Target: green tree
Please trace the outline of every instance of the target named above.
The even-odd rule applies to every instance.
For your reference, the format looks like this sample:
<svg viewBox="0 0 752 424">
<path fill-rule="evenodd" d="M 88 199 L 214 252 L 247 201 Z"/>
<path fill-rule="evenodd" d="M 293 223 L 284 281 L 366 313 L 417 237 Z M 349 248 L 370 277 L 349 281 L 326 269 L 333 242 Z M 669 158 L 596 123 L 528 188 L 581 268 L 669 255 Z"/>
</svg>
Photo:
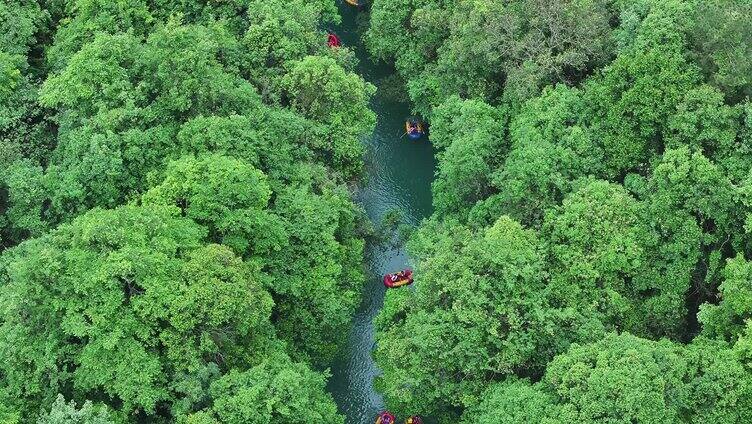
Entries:
<svg viewBox="0 0 752 424">
<path fill-rule="evenodd" d="M 288 342 L 293 351 L 292 357 L 297 360 L 306 359 L 318 368 L 323 368 L 330 364 L 340 346 L 347 338 L 349 325 L 358 302 L 364 280 L 362 265 L 364 242 L 356 234 L 360 213 L 354 206 L 347 190 L 341 187 L 324 187 L 321 195 L 315 194 L 310 186 L 291 186 L 279 193 L 275 201 L 274 212 L 282 219 L 289 242 L 279 250 L 268 254 L 266 270 L 269 274 L 268 288 L 275 298 L 274 322 L 280 338 Z"/>
<path fill-rule="evenodd" d="M 302 118 L 291 112 L 259 107 L 253 114 L 243 115 L 197 117 L 188 121 L 182 125 L 176 138 L 181 152 L 198 156 L 216 154 L 237 158 L 262 171 L 271 178 L 269 184 L 277 190 L 291 181 L 297 163 L 312 161 L 313 156 L 300 139 L 307 126 Z"/>
<path fill-rule="evenodd" d="M 719 287 L 719 296 L 720 302 L 716 304 L 707 303 L 700 306 L 700 311 L 698 315 L 699 320 L 702 324 L 702 332 L 709 337 L 720 339 L 733 343 L 744 334 L 747 320 L 752 319 L 752 310 L 750 300 L 752 296 L 752 265 L 739 255 L 727 261 L 723 271 L 723 280 Z"/>
<path fill-rule="evenodd" d="M 338 415 L 336 406 L 330 395 L 325 392 L 326 377 L 309 369 L 305 364 L 293 362 L 283 355 L 269 358 L 253 368 L 242 372 L 233 370 L 211 385 L 212 405 L 210 409 L 187 418 L 187 423 L 206 422 L 216 422 L 228 424 L 248 423 L 253 424 L 299 424 L 317 422 L 344 423 L 344 417 Z"/>
<path fill-rule="evenodd" d="M 609 178 L 619 178 L 632 171 L 644 171 L 652 158 L 663 149 L 660 137 L 667 125 L 669 117 L 673 114 L 687 91 L 695 87 L 699 80 L 699 72 L 677 51 L 669 46 L 665 48 L 653 48 L 646 50 L 635 50 L 621 55 L 604 70 L 601 77 L 588 81 L 584 90 L 587 117 L 594 132 L 593 137 L 597 140 L 604 152 L 605 175 Z"/>
<path fill-rule="evenodd" d="M 56 30 L 53 44 L 45 56 L 51 70 L 56 71 L 62 70 L 73 56 L 85 45 L 94 40 L 97 33 L 115 34 L 121 32 L 130 32 L 140 38 L 146 36 L 153 28 L 156 20 L 149 10 L 147 0 L 118 0 L 114 1 L 102 0 L 73 0 L 68 2 L 75 13 L 63 20 Z"/>
<path fill-rule="evenodd" d="M 47 172 L 51 187 L 49 219 L 54 223 L 63 221 L 94 206 L 113 207 L 146 190 L 146 175 L 161 165 L 166 155 L 174 154 L 176 133 L 180 124 L 198 115 L 231 115 L 251 110 L 259 105 L 259 100 L 248 83 L 226 71 L 218 60 L 219 48 L 205 28 L 171 24 L 152 34 L 146 45 L 131 35 L 99 35 L 71 58 L 66 68 L 46 81 L 42 94 L 43 104 L 61 109 L 60 141 Z"/>
<path fill-rule="evenodd" d="M 9 362 L 0 366 L 0 416 L 21 421 L 31 421 L 61 393 L 71 399 L 102 400 L 119 420 L 165 421 L 177 418 L 200 422 L 224 421 L 245 397 L 269 406 L 281 393 L 299 402 L 293 415 L 282 400 L 263 421 L 342 420 L 324 389 L 326 374 L 309 369 L 327 367 L 345 336 L 361 290 L 363 241 L 358 232 L 363 217 L 344 184 L 358 177 L 362 159 L 360 137 L 372 131 L 376 118 L 367 107 L 374 88 L 353 72 L 353 53 L 328 49 L 321 25 L 338 21 L 335 2 L 262 0 L 229 2 L 56 0 L 47 2 L 5 2 L 0 7 L 0 166 L 0 242 L 4 248 L 34 237 L 5 253 L 0 260 L 0 351 Z M 328 79 L 328 92 L 312 88 L 309 74 Z M 231 371 L 239 376 L 214 393 L 213 384 Z M 60 404 L 53 412 L 58 416 L 78 414 L 73 405 Z M 321 93 L 313 108 L 302 107 L 304 97 Z M 273 364 L 261 361 L 285 351 L 300 363 L 280 356 Z M 246 397 L 245 389 L 253 385 L 267 392 Z M 206 409 L 221 397 L 228 408 Z M 54 111 L 54 126 L 46 120 L 47 108 Z M 289 389 L 304 380 L 301 390 Z"/>
<path fill-rule="evenodd" d="M 410 77 L 418 74 L 436 59 L 438 50 L 449 35 L 450 26 L 446 24 L 451 19 L 454 2 L 439 0 L 416 2 L 409 0 L 399 1 L 374 1 L 371 10 L 370 26 L 365 36 L 368 48 L 374 56 L 384 60 L 393 59 L 399 72 L 407 81 L 419 82 Z M 410 96 L 420 111 L 425 114 L 430 113 L 430 108 L 426 103 L 425 96 L 436 92 L 435 79 L 421 83 L 421 87 L 425 89 L 419 102 L 415 96 Z"/>
<path fill-rule="evenodd" d="M 495 104 L 502 99 L 518 105 L 537 94 L 547 84 L 554 82 L 576 83 L 593 71 L 606 63 L 612 52 L 610 21 L 612 17 L 607 3 L 599 0 L 539 2 L 529 0 L 478 2 L 412 1 L 389 2 L 376 0 L 374 4 L 367 40 L 370 49 L 377 57 L 395 60 L 397 69 L 407 82 L 408 90 L 416 110 L 430 117 L 434 108 L 453 95 L 484 100 Z"/>
<path fill-rule="evenodd" d="M 693 8 L 692 20 L 689 29 L 689 38 L 691 45 L 691 54 L 700 66 L 706 78 L 709 82 L 723 91 L 730 100 L 736 101 L 752 94 L 752 25 L 746 17 L 752 15 L 752 4 L 747 0 L 724 1 L 712 0 L 710 1 L 691 1 Z"/>
<path fill-rule="evenodd" d="M 569 305 L 594 313 L 611 329 L 630 331 L 643 336 L 680 335 L 685 314 L 684 297 L 689 285 L 691 268 L 677 274 L 663 274 L 671 268 L 662 265 L 672 259 L 655 250 L 654 234 L 646 224 L 643 206 L 621 186 L 603 181 L 593 181 L 564 199 L 562 206 L 548 211 L 542 230 L 548 245 L 552 290 Z"/>
<path fill-rule="evenodd" d="M 510 122 L 510 151 L 503 165 L 495 169 L 491 177 L 494 188 L 499 192 L 488 203 L 496 203 L 496 213 L 506 213 L 527 225 L 539 226 L 546 210 L 559 204 L 572 189 L 573 181 L 588 175 L 598 175 L 603 173 L 603 151 L 593 139 L 592 133 L 583 121 L 585 117 L 583 97 L 581 90 L 558 85 L 551 89 L 545 89 L 540 97 L 528 101 Z"/>
<path fill-rule="evenodd" d="M 197 123 L 224 122 L 223 126 L 240 124 L 242 131 L 253 130 L 240 139 L 260 145 L 252 152 L 235 151 L 218 153 L 238 154 L 243 158 L 255 153 L 251 164 L 269 168 L 277 179 L 300 173 L 286 156 L 291 155 L 300 160 L 311 160 L 312 152 L 349 180 L 358 174 L 362 149 L 359 137 L 373 128 L 374 116 L 367 108 L 371 88 L 358 76 L 347 73 L 332 59 L 309 58 L 290 73 L 291 82 L 297 76 L 305 80 L 306 64 L 324 59 L 332 91 L 317 102 L 326 116 L 299 109 L 302 114 L 325 122 L 311 122 L 289 112 L 266 108 L 250 84 L 238 76 L 226 61 L 225 49 L 233 47 L 212 41 L 218 30 L 206 27 L 181 25 L 172 22 L 153 33 L 145 43 L 130 34 L 99 35 L 74 55 L 64 69 L 47 80 L 42 95 L 44 105 L 60 108 L 61 134 L 54 160 L 47 171 L 51 189 L 49 220 L 56 223 L 95 206 L 114 207 L 146 191 L 146 174 L 162 166 L 165 156 L 177 158 L 183 153 L 215 153 L 202 144 L 221 134 L 203 134 L 200 140 L 191 140 L 191 146 L 184 146 L 180 128 L 184 123 L 195 132 Z M 276 133 L 287 141 L 281 149 L 273 148 L 271 143 L 277 143 Z M 293 147 L 305 147 L 301 152 L 295 152 Z M 188 152 L 181 151 L 180 147 L 191 147 Z"/>
<path fill-rule="evenodd" d="M 575 311 L 558 311 L 553 309 L 546 289 L 543 251 L 534 231 L 525 229 L 507 217 L 501 217 L 493 226 L 477 234 L 457 224 L 432 222 L 424 227 L 412 243 L 419 260 L 415 292 L 411 295 L 387 295 L 384 309 L 377 319 L 377 346 L 375 357 L 384 374 L 376 381 L 389 406 L 399 413 L 418 413 L 448 417 L 453 410 L 477 403 L 489 382 L 516 374 L 528 375 L 540 372 L 553 355 L 566 349 L 570 340 L 598 336 L 598 322 L 582 322 Z"/>
<path fill-rule="evenodd" d="M 515 103 L 530 98 L 538 94 L 543 85 L 553 82 L 576 82 L 579 75 L 585 75 L 603 65 L 610 55 L 609 38 L 609 14 L 604 1 L 560 1 L 544 2 L 526 1 L 481 3 L 459 2 L 450 23 L 451 35 L 439 51 L 440 55 L 437 62 L 440 72 L 446 73 L 450 92 L 466 94 L 472 97 L 491 98 L 498 97 L 500 93 L 493 88 L 497 80 L 504 80 L 503 95 Z"/>
<path fill-rule="evenodd" d="M 556 416 L 556 397 L 542 390 L 536 385 L 532 385 L 526 380 L 509 379 L 509 380 L 492 385 L 484 394 L 480 403 L 466 410 L 463 415 L 463 423 L 492 424 L 500 423 L 517 424 L 535 423 L 550 424 L 556 422 L 549 417 Z"/>
<path fill-rule="evenodd" d="M 144 63 L 142 88 L 146 95 L 153 100 L 146 111 L 146 118 L 166 119 L 181 122 L 197 116 L 242 114 L 253 109 L 258 102 L 258 95 L 250 84 L 235 73 L 232 65 L 224 62 L 225 50 L 232 47 L 226 44 L 233 42 L 234 38 L 223 36 L 222 27 L 190 25 L 181 25 L 171 21 L 164 27 L 149 36 L 143 56 L 140 60 Z"/>
<path fill-rule="evenodd" d="M 565 354 L 554 359 L 547 368 L 543 382 L 556 397 L 561 406 L 560 415 L 563 423 L 573 421 L 587 423 L 603 422 L 624 423 L 636 422 L 669 423 L 679 422 L 680 399 L 677 395 L 684 385 L 682 379 L 686 372 L 686 365 L 677 347 L 668 342 L 654 342 L 627 335 L 609 335 L 603 340 L 590 345 L 574 346 Z"/>
<path fill-rule="evenodd" d="M 437 156 L 439 163 L 436 179 L 433 184 L 434 204 L 438 214 L 462 216 L 468 207 L 489 196 L 492 192 L 490 177 L 493 170 L 500 166 L 506 154 L 505 120 L 502 112 L 480 101 L 472 100 L 461 101 L 458 97 L 453 97 L 434 110 L 435 117 L 432 123 L 432 141 L 438 150 Z"/>
<path fill-rule="evenodd" d="M 739 353 L 733 350 L 725 342 L 710 341 L 700 337 L 687 346 L 683 354 L 687 363 L 688 375 L 685 379 L 685 386 L 679 395 L 683 406 L 682 414 L 686 423 L 705 423 L 710 422 L 727 424 L 752 421 L 752 374 Z"/>
<path fill-rule="evenodd" d="M 744 305 L 750 219 L 749 103 L 743 100 L 747 90 L 747 0 L 699 2 L 692 0 L 509 2 L 376 1 L 366 41 L 372 54 L 395 63 L 417 112 L 431 118 L 431 137 L 438 156 L 437 178 L 433 186 L 435 213 L 411 238 L 418 271 L 415 290 L 389 294 L 379 319 L 376 358 L 384 373 L 378 383 L 390 408 L 401 413 L 426 413 L 448 422 L 465 409 L 464 422 L 748 422 L 752 330 Z M 537 265 L 506 260 L 509 272 L 536 271 L 537 278 L 526 280 L 523 289 L 501 277 L 485 257 L 503 254 L 504 248 L 484 243 L 507 216 L 534 230 Z M 608 331 L 627 331 L 648 339 L 669 338 L 686 343 L 656 342 L 628 335 L 601 337 Z M 702 336 L 690 343 L 697 331 L 696 308 L 701 303 Z M 512 319 L 504 312 L 521 303 L 527 311 Z M 485 281 L 505 282 L 488 296 Z M 503 372 L 487 364 L 507 364 Z M 495 330 L 491 342 L 482 336 Z M 519 333 L 513 323 L 526 323 Z M 567 351 L 571 342 L 584 343 Z"/>
<path fill-rule="evenodd" d="M 166 168 L 164 179 L 161 183 L 147 192 L 143 197 L 143 203 L 148 204 L 172 205 L 180 208 L 183 215 L 208 228 L 211 241 L 229 246 L 242 255 L 263 255 L 272 250 L 279 250 L 285 241 L 285 237 L 280 220 L 266 210 L 272 193 L 264 174 L 242 161 L 219 155 L 211 155 L 197 158 L 190 156 L 169 163 Z"/>
<path fill-rule="evenodd" d="M 40 39 L 44 38 L 49 17 L 48 13 L 36 2 L 12 0 L 0 3 L 0 148 L 13 150 L 36 162 L 43 162 L 47 160 L 51 146 L 54 142 L 52 134 L 54 130 L 47 121 L 47 111 L 40 107 L 37 100 L 38 94 L 38 80 L 44 73 L 44 68 L 40 60 L 41 52 L 44 48 Z"/>
<path fill-rule="evenodd" d="M 324 55 L 327 49 L 324 35 L 319 28 L 322 23 L 332 23 L 338 21 L 339 17 L 333 9 L 335 3 L 327 1 L 299 1 L 266 0 L 248 2 L 248 12 L 249 24 L 241 39 L 243 50 L 241 57 L 242 63 L 241 71 L 244 77 L 254 84 L 263 98 L 273 102 L 281 101 L 282 81 L 283 77 L 296 62 L 310 55 Z"/>
<path fill-rule="evenodd" d="M 0 94 L 6 102 L 14 92 L 21 80 L 21 74 L 17 64 L 17 58 L 5 52 L 0 52 Z"/>
<path fill-rule="evenodd" d="M 718 286 L 722 259 L 731 256 L 734 249 L 742 249 L 746 242 L 746 236 L 738 231 L 744 224 L 748 208 L 743 199 L 743 191 L 733 184 L 720 167 L 698 152 L 691 153 L 688 147 L 666 151 L 661 161 L 654 165 L 653 174 L 646 184 L 644 196 L 648 210 L 648 218 L 657 236 L 658 247 L 668 254 L 674 264 L 685 270 L 679 272 L 692 277 L 683 277 L 691 281 L 691 288 L 700 295 L 700 302 L 713 297 L 712 290 Z"/>
<path fill-rule="evenodd" d="M 36 48 L 37 41 L 35 37 L 40 30 L 45 24 L 49 16 L 47 12 L 40 3 L 20 0 L 9 0 L 0 4 L 0 50 L 15 56 L 16 55 L 27 59 L 32 49 Z"/>
<path fill-rule="evenodd" d="M 633 1 L 617 0 L 613 5 L 619 15 L 620 23 L 613 33 L 617 43 L 618 51 L 623 54 L 631 51 L 658 48 L 670 48 L 678 51 L 687 48 L 687 28 L 691 21 L 692 9 L 690 2 L 683 0 L 669 0 L 665 1 L 645 0 Z"/>
<path fill-rule="evenodd" d="M 40 166 L 34 165 L 30 160 L 19 160 L 5 167 L 4 184 L 6 186 L 8 207 L 4 211 L 8 225 L 4 232 L 4 238 L 9 242 L 18 243 L 29 237 L 36 237 L 42 235 L 47 230 L 47 226 L 43 219 L 43 203 L 46 196 L 46 189 L 43 178 L 43 171 Z"/>
<path fill-rule="evenodd" d="M 100 110 L 106 111 L 115 116 L 113 111 L 124 111 L 132 110 L 143 104 L 144 100 L 138 91 L 131 76 L 137 70 L 132 66 L 142 54 L 143 48 L 135 36 L 126 34 L 110 35 L 101 34 L 74 54 L 69 60 L 66 67 L 59 72 L 51 75 L 45 82 L 39 99 L 45 106 L 66 109 L 66 118 L 71 126 L 95 115 Z"/>
<path fill-rule="evenodd" d="M 76 397 L 89 397 L 102 392 L 123 412 L 152 416 L 159 408 L 173 404 L 187 381 L 207 367 L 229 368 L 246 366 L 263 357 L 273 342 L 269 320 L 272 304 L 270 296 L 259 284 L 258 270 L 235 257 L 229 249 L 218 245 L 201 246 L 205 230 L 188 219 L 177 217 L 178 209 L 128 206 L 109 211 L 94 210 L 42 237 L 25 242 L 4 255 L 1 320 L 3 339 L 0 350 L 7 360 L 2 364 L 3 387 L 26 404 L 23 410 L 27 414 L 40 405 L 49 404 L 60 390 L 71 388 Z"/>
<path fill-rule="evenodd" d="M 76 408 L 76 403 L 73 401 L 66 403 L 63 395 L 58 395 L 49 412 L 44 414 L 37 420 L 37 424 L 112 424 L 114 421 L 110 419 L 107 409 L 93 406 L 91 402 L 87 401 L 82 405 L 80 409 Z"/>
<path fill-rule="evenodd" d="M 346 176 L 352 177 L 360 171 L 363 149 L 359 138 L 373 131 L 375 124 L 375 114 L 368 108 L 370 99 L 375 92 L 375 87 L 356 74 L 347 72 L 332 58 L 309 56 L 292 65 L 290 72 L 283 79 L 284 92 L 292 109 L 307 118 L 323 124 L 319 137 L 320 143 L 313 147 L 322 153 L 324 161 L 333 163 L 336 168 L 343 170 Z"/>
<path fill-rule="evenodd" d="M 748 421 L 752 410 L 752 395 L 749 370 L 744 367 L 735 354 L 726 344 L 699 338 L 686 347 L 666 341 L 656 342 L 638 338 L 628 334 L 610 334 L 598 342 L 580 346 L 575 344 L 565 353 L 556 357 L 548 366 L 543 380 L 533 385 L 525 380 L 512 379 L 492 385 L 481 403 L 464 411 L 464 422 L 494 423 L 499 422 L 538 422 L 547 424 L 576 422 L 589 423 L 611 422 L 616 423 L 648 422 L 655 423 L 701 423 L 708 422 L 731 423 Z"/>
<path fill-rule="evenodd" d="M 313 30 L 320 24 L 327 24 L 335 22 L 339 19 L 335 3 L 325 0 L 316 0 L 307 2 L 297 1 L 292 3 L 273 0 L 234 0 L 219 2 L 191 1 L 178 0 L 150 0 L 152 13 L 164 20 L 176 15 L 182 15 L 187 22 L 207 25 L 214 22 L 223 21 L 235 36 L 241 36 L 248 27 L 259 21 L 264 21 L 271 17 L 281 17 L 289 30 L 297 32 L 297 27 L 311 25 L 305 30 Z"/>
<path fill-rule="evenodd" d="M 677 105 L 677 110 L 669 120 L 664 136 L 666 147 L 671 149 L 683 146 L 689 146 L 692 151 L 698 151 L 720 166 L 727 175 L 734 181 L 741 181 L 746 178 L 750 163 L 748 156 L 748 147 L 739 142 L 739 138 L 742 110 L 738 107 L 731 107 L 724 103 L 723 93 L 712 87 L 704 85 L 689 91 L 685 95 L 683 101 Z"/>
</svg>

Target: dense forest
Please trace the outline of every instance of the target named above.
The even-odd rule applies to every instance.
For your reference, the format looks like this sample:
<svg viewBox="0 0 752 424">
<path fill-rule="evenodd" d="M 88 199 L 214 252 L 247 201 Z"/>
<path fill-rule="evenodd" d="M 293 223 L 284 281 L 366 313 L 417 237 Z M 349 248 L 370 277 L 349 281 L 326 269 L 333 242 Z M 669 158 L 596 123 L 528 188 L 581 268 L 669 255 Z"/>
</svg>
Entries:
<svg viewBox="0 0 752 424">
<path fill-rule="evenodd" d="M 363 143 L 377 122 L 369 104 L 377 89 L 357 73 L 358 60 L 350 47 L 328 48 L 326 28 L 340 23 L 336 0 L 0 0 L 0 423 L 345 423 L 326 387 L 330 368 L 347 334 L 366 279 L 362 265 L 370 225 L 352 190 L 364 178 Z M 369 25 L 363 35 L 369 54 L 392 65 L 415 112 L 427 120 L 438 163 L 433 191 L 434 215 L 406 236 L 416 275 L 413 287 L 388 291 L 377 321 L 376 361 L 383 373 L 376 383 L 389 409 L 401 416 L 420 414 L 441 423 L 752 423 L 752 0 L 375 0 L 362 13 Z"/>
<path fill-rule="evenodd" d="M 333 1 L 274 0 L 216 2 L 157 0 L 3 0 L 0 4 L 0 212 L 1 255 L 0 270 L 0 422 L 108 422 L 267 423 L 344 422 L 325 386 L 328 366 L 348 328 L 362 285 L 363 222 L 361 209 L 352 201 L 348 184 L 361 175 L 361 136 L 371 132 L 376 118 L 367 105 L 375 89 L 352 71 L 356 60 L 349 49 L 328 49 L 322 27 L 340 19 Z"/>
<path fill-rule="evenodd" d="M 752 3 L 748 0 L 456 0 L 375 0 L 366 40 L 372 54 L 395 63 L 416 110 L 429 118 L 439 165 L 433 188 L 435 212 L 412 236 L 409 245 L 418 265 L 414 291 L 389 292 L 378 322 L 377 361 L 384 373 L 377 386 L 395 412 L 434 415 L 442 422 L 485 423 L 752 423 L 752 126 Z"/>
</svg>

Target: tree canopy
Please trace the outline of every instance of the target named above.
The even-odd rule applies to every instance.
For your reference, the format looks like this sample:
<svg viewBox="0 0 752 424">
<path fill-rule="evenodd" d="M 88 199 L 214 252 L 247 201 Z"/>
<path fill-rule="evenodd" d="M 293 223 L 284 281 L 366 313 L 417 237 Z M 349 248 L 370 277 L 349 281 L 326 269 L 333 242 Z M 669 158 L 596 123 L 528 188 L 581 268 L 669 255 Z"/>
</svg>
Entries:
<svg viewBox="0 0 752 424">
<path fill-rule="evenodd" d="M 331 52 L 322 26 L 340 21 L 334 2 L 265 0 L 221 2 L 72 0 L 48 2 L 11 1 L 0 4 L 0 282 L 0 349 L 5 359 L 0 367 L 0 420 L 11 422 L 298 422 L 343 420 L 325 388 L 330 365 L 360 298 L 363 214 L 347 188 L 361 177 L 362 137 L 372 131 L 376 119 L 368 107 L 374 88 L 353 71 L 354 55 L 347 47 Z M 310 77 L 315 75 L 330 81 L 325 91 Z"/>
<path fill-rule="evenodd" d="M 439 160 L 432 189 L 434 212 L 413 234 L 408 245 L 415 263 L 415 290 L 404 293 L 389 292 L 377 322 L 376 360 L 383 371 L 377 382 L 390 408 L 405 414 L 417 411 L 445 421 L 566 423 L 573 422 L 742 422 L 750 420 L 750 312 L 746 304 L 750 278 L 750 142 L 749 61 L 750 1 L 663 1 L 398 1 L 374 0 L 366 41 L 372 55 L 391 62 L 405 82 L 414 111 L 430 119 L 430 138 Z"/>
<path fill-rule="evenodd" d="M 377 118 L 371 107 L 377 88 L 358 74 L 358 55 L 349 47 L 328 48 L 326 28 L 342 21 L 333 0 L 49 0 L 0 2 L 0 358 L 0 423 L 345 423 L 327 389 L 329 369 L 346 337 L 365 282 L 363 262 L 369 223 L 352 190 L 364 178 L 364 138 L 374 130 Z M 376 321 L 375 360 L 381 372 L 375 383 L 390 410 L 402 416 L 420 414 L 443 423 L 752 423 L 752 24 L 751 0 L 373 0 L 363 15 L 366 52 L 392 65 L 415 114 L 425 118 L 437 159 L 431 215 L 406 236 L 416 280 L 410 289 L 389 290 Z"/>
</svg>

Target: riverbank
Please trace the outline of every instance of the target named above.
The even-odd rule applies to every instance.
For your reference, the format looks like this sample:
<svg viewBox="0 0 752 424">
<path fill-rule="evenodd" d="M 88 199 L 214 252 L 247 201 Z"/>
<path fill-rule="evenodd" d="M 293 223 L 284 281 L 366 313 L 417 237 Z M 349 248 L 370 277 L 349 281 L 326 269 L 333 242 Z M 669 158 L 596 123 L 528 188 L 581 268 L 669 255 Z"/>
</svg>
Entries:
<svg viewBox="0 0 752 424">
<path fill-rule="evenodd" d="M 377 125 L 373 134 L 364 140 L 366 147 L 365 166 L 366 182 L 357 192 L 357 199 L 372 222 L 379 223 L 386 213 L 397 210 L 406 224 L 417 224 L 432 213 L 430 186 L 434 176 L 435 162 L 431 146 L 428 140 L 410 141 L 404 136 L 404 120 L 410 113 L 409 103 L 396 100 L 393 93 L 385 89 L 394 71 L 386 64 L 372 61 L 361 41 L 357 20 L 363 16 L 354 8 L 343 3 L 339 7 L 343 18 L 342 24 L 336 29 L 344 45 L 354 50 L 360 62 L 358 71 L 367 80 L 379 88 L 370 107 L 377 113 Z M 362 303 L 354 317 L 350 336 L 333 367 L 329 388 L 348 424 L 372 423 L 375 414 L 384 407 L 381 397 L 373 388 L 373 380 L 378 374 L 378 369 L 371 356 L 375 340 L 373 320 L 383 305 L 385 290 L 381 281 L 383 274 L 404 268 L 409 262 L 405 249 L 386 247 L 370 242 L 366 246 L 365 256 L 366 282 L 363 290 Z"/>
</svg>

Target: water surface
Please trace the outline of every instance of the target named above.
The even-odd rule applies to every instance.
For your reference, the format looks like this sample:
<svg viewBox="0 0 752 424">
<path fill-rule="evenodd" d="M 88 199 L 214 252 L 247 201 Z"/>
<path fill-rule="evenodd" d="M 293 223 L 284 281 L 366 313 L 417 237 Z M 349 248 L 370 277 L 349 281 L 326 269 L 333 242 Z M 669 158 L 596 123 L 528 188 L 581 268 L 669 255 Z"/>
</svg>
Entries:
<svg viewBox="0 0 752 424">
<path fill-rule="evenodd" d="M 339 7 L 344 21 L 336 30 L 344 45 L 355 50 L 360 61 L 359 72 L 367 80 L 379 88 L 370 106 L 377 115 L 377 125 L 373 134 L 364 140 L 366 147 L 365 167 L 366 181 L 357 193 L 357 198 L 372 221 L 378 224 L 386 213 L 397 209 L 405 223 L 417 224 L 432 213 L 430 185 L 434 175 L 435 163 L 431 146 L 427 140 L 411 141 L 404 135 L 404 123 L 410 112 L 409 104 L 387 95 L 385 80 L 394 70 L 386 64 L 372 62 L 361 42 L 357 21 L 366 18 L 354 8 L 343 3 Z M 409 261 L 403 248 L 390 248 L 368 243 L 365 252 L 366 282 L 364 287 L 362 303 L 355 315 L 348 343 L 341 348 L 339 358 L 333 366 L 329 387 L 347 424 L 372 424 L 376 414 L 384 408 L 383 400 L 373 387 L 373 381 L 379 371 L 371 356 L 375 341 L 373 320 L 383 304 L 385 289 L 381 281 L 383 274 L 408 267 Z"/>
</svg>

